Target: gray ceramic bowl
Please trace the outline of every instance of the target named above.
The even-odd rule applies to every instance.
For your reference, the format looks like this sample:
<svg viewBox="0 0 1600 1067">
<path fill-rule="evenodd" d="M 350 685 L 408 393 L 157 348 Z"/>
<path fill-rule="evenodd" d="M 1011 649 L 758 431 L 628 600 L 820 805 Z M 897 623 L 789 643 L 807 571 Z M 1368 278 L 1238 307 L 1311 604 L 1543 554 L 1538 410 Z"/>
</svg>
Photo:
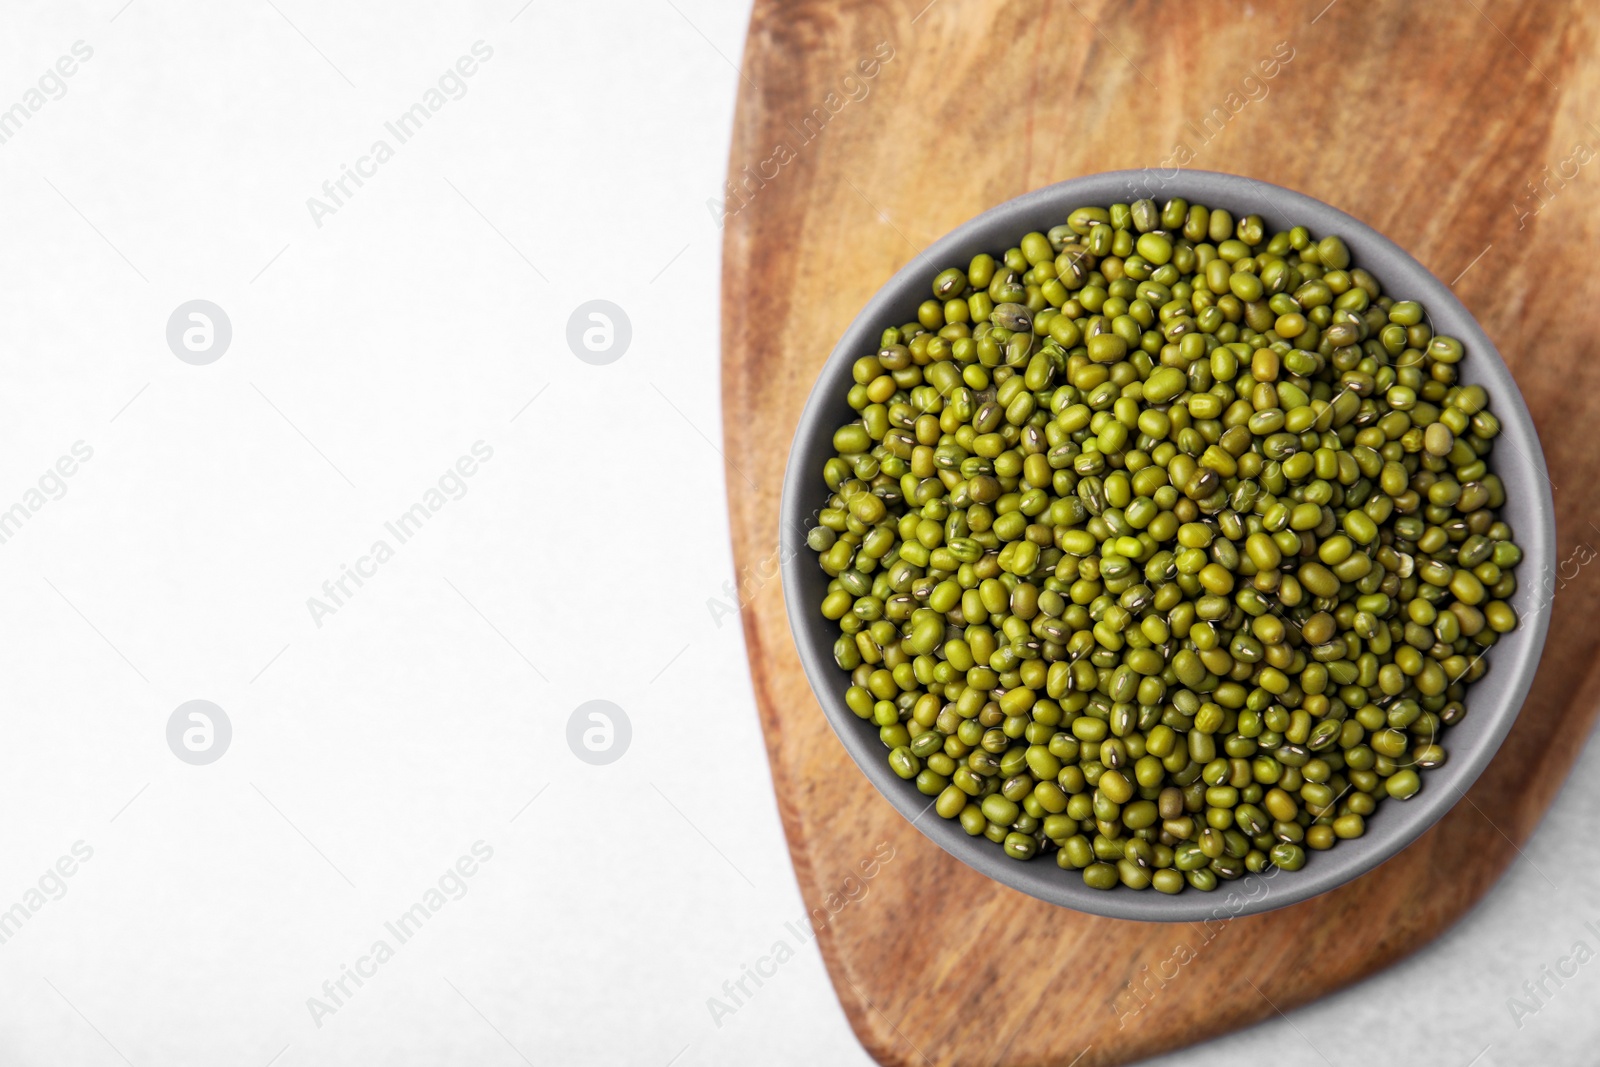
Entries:
<svg viewBox="0 0 1600 1067">
<path fill-rule="evenodd" d="M 1358 877 L 1397 853 L 1443 816 L 1486 767 L 1511 727 L 1531 684 L 1548 628 L 1546 576 L 1553 573 L 1556 543 L 1550 485 L 1534 425 L 1515 383 L 1490 340 L 1449 288 L 1388 239 L 1354 218 L 1305 195 L 1238 175 L 1190 171 L 1153 183 L 1150 171 L 1123 171 L 1073 179 L 1009 201 L 960 226 L 916 257 L 869 301 L 835 347 L 809 398 L 794 438 L 782 498 L 782 574 L 791 629 L 814 692 L 846 750 L 886 799 L 938 845 L 971 867 L 1031 896 L 1076 910 L 1124 919 L 1185 921 L 1266 911 L 1308 899 Z M 914 319 L 936 269 L 965 264 L 978 252 L 996 253 L 1014 245 L 1024 233 L 1059 225 L 1074 207 L 1128 201 L 1143 196 L 1186 199 L 1242 215 L 1261 214 L 1272 231 L 1305 224 L 1314 235 L 1339 234 L 1350 248 L 1354 264 L 1372 271 L 1390 295 L 1423 303 L 1437 332 L 1460 338 L 1469 353 L 1460 365 L 1462 381 L 1486 386 L 1503 427 L 1491 461 L 1508 491 L 1504 515 L 1524 550 L 1519 589 L 1511 600 L 1522 622 L 1491 649 L 1488 673 L 1470 689 L 1467 717 L 1443 736 L 1450 758 L 1444 766 L 1424 773 L 1424 789 L 1410 801 L 1385 803 L 1369 822 L 1366 835 L 1310 856 L 1299 872 L 1270 871 L 1221 885 L 1215 893 L 1086 888 L 1077 872 L 1059 869 L 1051 857 L 1015 862 L 984 837 L 969 838 L 959 826 L 928 811 L 930 800 L 890 771 L 875 727 L 852 714 L 843 699 L 848 679 L 831 658 L 838 627 L 819 614 L 827 580 L 804 539 L 827 492 L 820 475 L 834 429 L 855 417 L 845 400 L 854 359 L 875 351 L 881 329 Z"/>
</svg>

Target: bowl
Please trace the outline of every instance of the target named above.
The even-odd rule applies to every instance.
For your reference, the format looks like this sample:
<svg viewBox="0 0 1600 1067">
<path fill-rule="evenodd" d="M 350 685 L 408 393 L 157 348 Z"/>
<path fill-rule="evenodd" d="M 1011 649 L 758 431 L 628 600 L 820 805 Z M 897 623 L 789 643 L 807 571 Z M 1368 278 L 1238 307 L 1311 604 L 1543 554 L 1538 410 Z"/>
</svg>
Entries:
<svg viewBox="0 0 1600 1067">
<path fill-rule="evenodd" d="M 1068 180 L 1008 201 L 966 222 L 919 254 L 868 301 L 834 348 L 807 401 L 790 450 L 781 505 L 782 575 L 790 627 L 812 689 L 845 750 L 884 797 L 934 843 L 974 869 L 1023 893 L 1070 909 L 1115 918 L 1150 921 L 1197 921 L 1221 913 L 1236 915 L 1262 912 L 1306 900 L 1353 880 L 1398 853 L 1445 814 L 1486 767 L 1512 726 L 1533 679 L 1549 622 L 1544 577 L 1554 573 L 1556 543 L 1551 487 L 1535 428 L 1515 381 L 1484 331 L 1448 288 L 1396 244 L 1348 214 L 1303 194 L 1242 176 L 1187 170 L 1165 179 L 1143 170 L 1101 173 Z M 1488 651 L 1489 671 L 1468 690 L 1468 716 L 1443 734 L 1449 762 L 1423 773 L 1423 789 L 1409 801 L 1385 803 L 1368 821 L 1366 835 L 1309 855 L 1301 871 L 1266 870 L 1202 893 L 1189 887 L 1175 896 L 1120 886 L 1108 891 L 1086 887 L 1076 871 L 1060 869 L 1047 855 L 1016 862 L 983 836 L 974 837 L 930 810 L 931 800 L 892 772 L 875 726 L 854 716 L 843 699 L 849 681 L 831 658 L 838 627 L 818 612 L 828 580 L 804 540 L 827 493 L 820 471 L 832 453 L 832 431 L 856 416 L 845 400 L 854 359 L 876 351 L 882 328 L 913 320 L 937 269 L 966 264 L 979 252 L 997 253 L 1016 244 L 1023 234 L 1061 224 L 1074 207 L 1130 201 L 1147 196 L 1162 200 L 1177 196 L 1242 216 L 1259 213 L 1273 231 L 1304 224 L 1315 236 L 1339 234 L 1349 248 L 1353 264 L 1371 271 L 1390 296 L 1422 302 L 1436 331 L 1459 338 L 1467 349 L 1459 380 L 1484 385 L 1503 427 L 1490 461 L 1507 488 L 1503 516 L 1524 551 L 1519 588 L 1510 600 L 1521 621 Z"/>
</svg>

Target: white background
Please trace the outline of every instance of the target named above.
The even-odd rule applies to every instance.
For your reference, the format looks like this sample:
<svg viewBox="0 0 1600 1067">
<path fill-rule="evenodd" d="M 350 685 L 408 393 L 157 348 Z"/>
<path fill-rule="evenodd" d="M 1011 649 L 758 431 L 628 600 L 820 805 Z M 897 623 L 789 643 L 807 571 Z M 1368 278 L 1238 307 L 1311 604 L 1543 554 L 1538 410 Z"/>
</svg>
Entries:
<svg viewBox="0 0 1600 1067">
<path fill-rule="evenodd" d="M 810 944 L 720 1027 L 706 1004 L 804 914 L 778 823 L 736 623 L 707 610 L 731 576 L 719 441 L 718 232 L 705 205 L 723 179 L 746 7 L 703 0 L 645 0 L 624 6 L 501 3 L 97 2 L 8 4 L 0 13 L 0 108 L 10 107 L 78 40 L 95 54 L 0 150 L 0 511 L 18 501 L 79 440 L 94 454 L 0 549 L 5 648 L 0 658 L 0 910 L 14 904 L 79 840 L 94 854 L 0 951 L 0 1065 L 705 1064 L 864 1062 Z M 1600 966 L 1584 969 L 1518 1030 L 1505 1001 L 1570 950 L 1599 912 L 1599 754 L 1589 753 L 1521 862 L 1481 907 L 1433 948 L 1367 985 L 1182 1059 L 1191 1064 L 1273 1053 L 1292 1063 L 1361 1063 L 1346 1035 L 1363 1032 L 1398 1061 L 1427 1047 L 1462 1065 L 1557 1060 L 1592 1041 Z M 478 842 L 494 857 L 319 1028 L 307 1005 Z M 234 741 L 218 763 L 190 767 L 168 750 L 165 724 L 178 704 L 199 697 L 226 709 Z M 208 367 L 180 362 L 164 338 L 171 311 L 195 297 L 215 301 L 232 319 L 232 347 Z M 632 745 L 617 763 L 590 767 L 567 748 L 567 717 L 590 699 L 614 700 L 632 721 Z M 567 349 L 568 315 L 597 297 L 626 310 L 633 342 L 618 362 L 593 367 Z M 494 55 L 408 144 L 383 130 L 480 39 Z M 384 530 L 480 440 L 494 453 L 412 541 L 400 546 Z M 305 203 L 383 136 L 396 155 L 318 227 Z M 319 628 L 306 604 L 381 537 L 397 552 Z"/>
</svg>

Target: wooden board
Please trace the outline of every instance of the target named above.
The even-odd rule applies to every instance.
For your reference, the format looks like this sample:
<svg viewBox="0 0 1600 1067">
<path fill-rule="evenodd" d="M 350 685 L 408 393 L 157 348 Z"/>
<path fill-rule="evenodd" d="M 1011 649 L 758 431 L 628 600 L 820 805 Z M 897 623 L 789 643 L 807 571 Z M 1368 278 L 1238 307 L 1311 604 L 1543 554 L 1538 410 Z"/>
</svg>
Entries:
<svg viewBox="0 0 1600 1067">
<path fill-rule="evenodd" d="M 1313 0 L 1245 5 L 927 0 L 756 0 L 743 65 L 729 174 L 744 194 L 727 202 L 723 296 L 725 437 L 734 550 L 749 597 L 742 619 L 784 827 L 807 906 L 824 906 L 885 842 L 894 856 L 820 931 L 820 945 L 844 1009 L 866 1048 L 884 1064 L 1121 1064 L 1237 1029 L 1365 976 L 1421 946 L 1470 908 L 1513 860 L 1568 771 L 1595 713 L 1589 677 L 1600 652 L 1600 579 L 1582 566 L 1599 546 L 1600 274 L 1591 267 L 1600 212 L 1600 76 L 1596 5 L 1479 0 L 1447 5 Z M 1554 485 L 1561 557 L 1549 642 L 1533 693 L 1502 751 L 1467 798 L 1418 843 L 1357 883 L 1294 908 L 1205 927 L 1126 923 L 1062 911 L 990 882 L 938 850 L 877 796 L 835 739 L 808 688 L 787 629 L 774 571 L 783 465 L 801 405 L 834 343 L 866 298 L 924 246 L 971 216 L 1021 193 L 1080 173 L 1179 164 L 1270 179 L 1342 207 L 1389 235 L 1452 285 L 1501 348 L 1539 425 Z"/>
</svg>

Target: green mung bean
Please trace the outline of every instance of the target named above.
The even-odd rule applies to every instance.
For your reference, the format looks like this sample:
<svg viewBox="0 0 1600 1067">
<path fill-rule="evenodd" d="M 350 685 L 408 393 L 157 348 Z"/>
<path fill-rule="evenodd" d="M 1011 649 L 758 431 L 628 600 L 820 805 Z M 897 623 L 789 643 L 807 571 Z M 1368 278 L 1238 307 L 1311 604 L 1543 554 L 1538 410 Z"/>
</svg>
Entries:
<svg viewBox="0 0 1600 1067">
<path fill-rule="evenodd" d="M 1421 304 L 1389 298 L 1337 235 L 1269 231 L 1263 220 L 1175 200 L 1077 208 L 1061 224 L 937 273 L 912 321 L 883 330 L 878 350 L 856 358 L 847 399 L 859 417 L 835 430 L 823 478 L 829 493 L 806 540 L 830 580 L 819 609 L 839 627 L 834 659 L 850 675 L 845 704 L 879 731 L 890 767 L 971 836 L 986 836 L 1019 862 L 1050 852 L 1089 887 L 1204 891 L 1269 866 L 1295 871 L 1339 840 L 1362 836 L 1385 802 L 1412 798 L 1447 757 L 1440 730 L 1461 720 L 1489 649 L 1518 623 L 1510 603 L 1522 552 L 1497 514 L 1506 492 L 1489 461 L 1500 428 L 1484 388 L 1458 381 L 1466 346 L 1432 330 Z"/>
</svg>

